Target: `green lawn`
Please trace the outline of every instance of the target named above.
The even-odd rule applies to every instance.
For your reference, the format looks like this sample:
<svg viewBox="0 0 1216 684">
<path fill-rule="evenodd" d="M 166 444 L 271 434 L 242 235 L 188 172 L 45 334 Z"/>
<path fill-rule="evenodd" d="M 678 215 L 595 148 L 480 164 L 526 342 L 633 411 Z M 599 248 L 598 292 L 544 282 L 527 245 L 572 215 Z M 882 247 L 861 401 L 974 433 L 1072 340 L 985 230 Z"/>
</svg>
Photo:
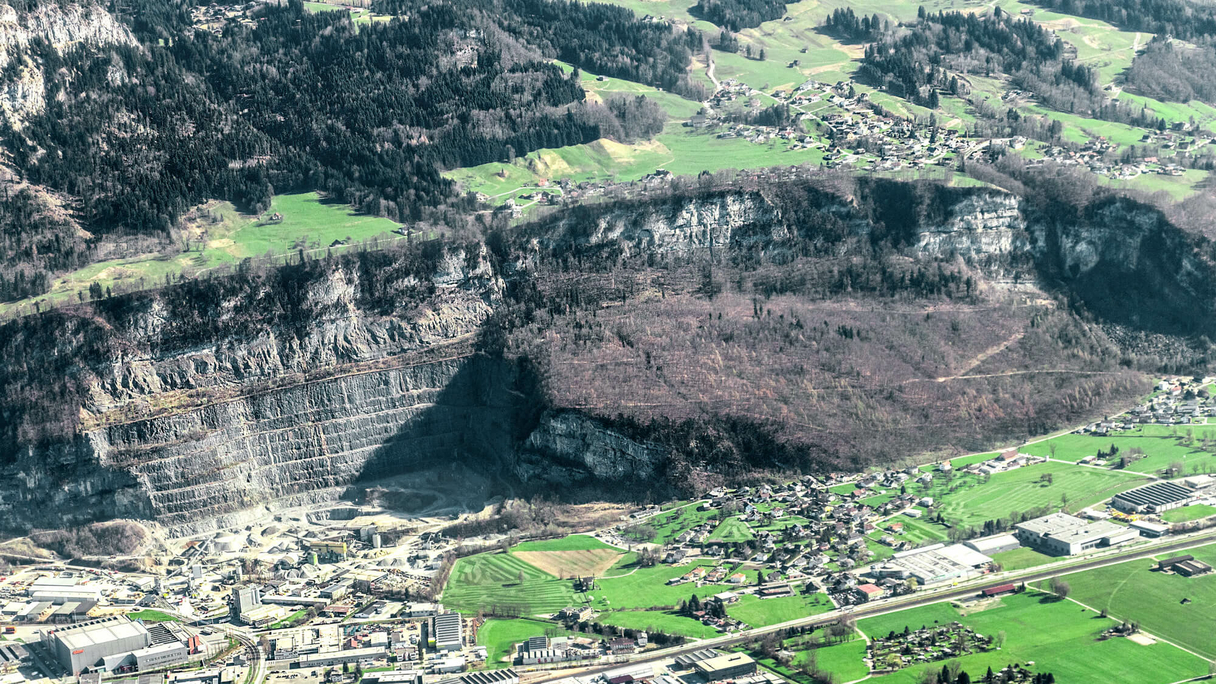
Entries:
<svg viewBox="0 0 1216 684">
<path fill-rule="evenodd" d="M 727 607 L 728 615 L 744 622 L 754 628 L 777 624 L 830 611 L 835 608 L 825 594 L 816 593 L 808 595 L 797 595 L 783 598 L 761 599 L 749 594 L 741 597 L 739 602 Z"/>
<path fill-rule="evenodd" d="M 934 498 L 936 506 L 948 520 L 955 524 L 971 526 L 982 524 L 985 520 L 1008 517 L 1012 513 L 1043 507 L 1059 508 L 1066 499 L 1069 510 L 1076 510 L 1099 502 L 1127 489 L 1146 483 L 1146 478 L 1128 473 L 1106 471 L 1063 463 L 1047 462 L 992 475 L 986 484 L 974 475 L 956 475 L 948 482 L 946 477 L 936 476 L 929 487 L 909 486 L 909 491 Z M 1051 485 L 1039 480 L 1048 473 L 1052 478 Z"/>
<path fill-rule="evenodd" d="M 142 620 L 146 622 L 158 622 L 179 621 L 178 618 L 161 611 L 150 609 L 144 609 L 139 611 L 127 614 L 131 620 Z"/>
<path fill-rule="evenodd" d="M 1043 554 L 1029 547 L 1023 547 L 1018 549 L 997 553 L 992 555 L 993 560 L 1001 564 L 1005 571 L 1017 570 L 1039 566 L 1060 559 Z"/>
<path fill-rule="evenodd" d="M 1111 682 L 1168 683 L 1207 674 L 1207 662 L 1171 645 L 1160 643 L 1146 647 L 1122 638 L 1099 641 L 1095 638 L 1106 628 L 1116 623 L 1067 601 L 1043 600 L 1041 593 L 1029 593 L 1004 597 L 997 606 L 963 616 L 949 604 L 941 603 L 859 621 L 858 625 L 868 636 L 885 635 L 890 632 L 958 621 L 984 635 L 993 636 L 1005 633 L 1003 649 L 957 659 L 974 681 L 980 681 L 989 666 L 995 671 L 1011 663 L 1034 661 L 1033 671 L 1053 673 L 1056 681 L 1071 684 L 1107 684 Z M 943 662 L 913 666 L 873 680 L 885 684 L 917 684 L 927 668 L 941 669 Z"/>
<path fill-rule="evenodd" d="M 520 619 L 489 619 L 479 629 L 477 635 L 477 643 L 487 647 L 487 666 L 493 668 L 510 666 L 511 662 L 503 658 L 514 654 L 514 645 L 534 636 L 560 636 L 574 634 L 553 623 L 522 618 Z"/>
<path fill-rule="evenodd" d="M 1167 511 L 1161 514 L 1162 519 L 1170 523 L 1177 523 L 1188 522 L 1208 517 L 1216 514 L 1216 507 L 1204 504 L 1196 504 Z"/>
<path fill-rule="evenodd" d="M 523 542 L 511 548 L 512 551 L 537 551 L 541 552 L 552 551 L 569 551 L 603 549 L 610 549 L 615 548 L 589 535 L 575 534 L 558 539 Z"/>
<path fill-rule="evenodd" d="M 626 572 L 633 570 L 632 574 L 600 579 L 598 583 L 600 588 L 594 592 L 595 608 L 600 611 L 626 609 L 675 607 L 683 600 L 687 600 L 694 594 L 703 599 L 728 590 L 737 589 L 734 585 L 723 584 L 698 587 L 691 583 L 666 585 L 668 579 L 684 575 L 698 565 L 712 567 L 711 563 L 704 562 L 678 567 L 660 565 L 652 567 L 622 568 Z M 748 584 L 755 583 L 755 570 L 740 570 L 746 575 Z"/>
<path fill-rule="evenodd" d="M 948 540 L 948 527 L 939 523 L 931 522 L 924 518 L 916 519 L 901 515 L 892 518 L 891 522 L 903 523 L 903 534 L 891 534 L 895 539 L 908 541 L 914 546 L 919 546 L 929 543 Z M 884 527 L 889 523 L 883 523 L 880 527 Z"/>
<path fill-rule="evenodd" d="M 864 661 L 867 650 L 865 640 L 859 637 L 846 642 L 829 646 L 820 646 L 816 648 L 806 648 L 797 652 L 793 664 L 798 667 L 812 658 L 821 670 L 833 673 L 837 682 L 845 682 L 853 681 L 866 677 L 870 672 Z"/>
<path fill-rule="evenodd" d="M 640 610 L 630 610 L 628 611 L 614 611 L 600 614 L 595 621 L 605 624 L 612 625 L 622 628 L 681 635 L 694 638 L 710 638 L 720 635 L 718 631 L 701 623 L 697 620 L 681 615 L 674 611 Z"/>
<path fill-rule="evenodd" d="M 733 517 L 725 520 L 714 530 L 709 539 L 714 540 L 735 543 L 740 543 L 753 540 L 755 537 L 748 525 L 737 517 Z"/>
<path fill-rule="evenodd" d="M 1210 658 L 1216 658 L 1216 613 L 1210 609 L 1216 602 L 1216 574 L 1189 578 L 1152 571 L 1155 563 L 1147 558 L 1066 576 L 1071 588 L 1071 598 L 1098 609 L 1106 608 L 1113 617 L 1140 622 L 1144 629 Z M 1210 564 L 1216 564 L 1216 544 L 1184 552 Z M 1190 603 L 1182 604 L 1183 599 L 1190 599 Z"/>
<path fill-rule="evenodd" d="M 474 613 L 492 606 L 505 606 L 520 607 L 522 615 L 550 614 L 570 605 L 582 603 L 569 580 L 560 580 L 508 553 L 484 553 L 457 560 L 442 598 L 443 603 L 450 608 L 465 613 Z"/>
</svg>

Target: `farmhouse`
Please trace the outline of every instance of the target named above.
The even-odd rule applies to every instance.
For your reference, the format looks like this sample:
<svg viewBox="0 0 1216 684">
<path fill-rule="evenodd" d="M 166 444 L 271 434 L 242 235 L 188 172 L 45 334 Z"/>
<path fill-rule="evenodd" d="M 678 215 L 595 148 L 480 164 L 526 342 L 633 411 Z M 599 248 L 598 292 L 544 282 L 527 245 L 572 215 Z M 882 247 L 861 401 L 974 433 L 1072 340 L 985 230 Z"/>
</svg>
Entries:
<svg viewBox="0 0 1216 684">
<path fill-rule="evenodd" d="M 1189 577 L 1206 574 L 1212 572 L 1212 567 L 1204 562 L 1196 560 L 1192 555 L 1183 555 L 1164 559 L 1158 563 L 1158 570 L 1162 571 L 1173 572 L 1185 577 Z"/>
</svg>

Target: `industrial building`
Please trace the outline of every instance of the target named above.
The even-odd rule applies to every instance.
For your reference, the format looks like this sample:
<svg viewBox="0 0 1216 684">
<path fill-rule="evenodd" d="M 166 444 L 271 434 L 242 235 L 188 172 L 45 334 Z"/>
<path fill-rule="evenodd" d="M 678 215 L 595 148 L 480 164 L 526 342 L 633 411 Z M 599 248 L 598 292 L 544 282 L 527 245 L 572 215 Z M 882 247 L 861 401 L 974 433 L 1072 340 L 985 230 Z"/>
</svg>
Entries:
<svg viewBox="0 0 1216 684">
<path fill-rule="evenodd" d="M 1006 533 L 993 536 L 963 542 L 965 546 L 987 556 L 1016 549 L 1021 547 L 1021 543 L 1011 534 Z"/>
<path fill-rule="evenodd" d="M 107 671 L 114 669 L 132 653 L 146 648 L 152 645 L 151 637 L 142 624 L 130 621 L 126 616 L 111 616 L 48 632 L 44 638 L 50 650 L 63 668 L 75 675 L 87 669 L 103 669 Z"/>
<path fill-rule="evenodd" d="M 879 578 L 916 579 L 923 585 L 955 580 L 975 575 L 992 562 L 991 558 L 963 544 L 945 545 L 939 544 L 897 553 L 885 563 L 870 567 L 870 574 Z"/>
<path fill-rule="evenodd" d="M 232 612 L 238 616 L 262 604 L 262 600 L 260 587 L 255 585 L 244 587 L 232 589 Z"/>
<path fill-rule="evenodd" d="M 703 660 L 699 660 L 693 664 L 694 669 L 708 680 L 712 682 L 740 677 L 752 674 L 756 671 L 756 663 L 751 657 L 743 653 L 727 653 Z"/>
<path fill-rule="evenodd" d="M 1168 481 L 1159 481 L 1151 484 L 1126 491 L 1116 495 L 1112 500 L 1112 504 L 1116 509 L 1128 513 L 1159 513 L 1180 507 L 1190 502 L 1195 497 L 1195 492 L 1188 487 Z"/>
<path fill-rule="evenodd" d="M 1139 538 L 1139 531 L 1104 520 L 1089 522 L 1064 513 L 1054 513 L 1015 525 L 1016 536 L 1025 544 L 1045 552 L 1057 555 L 1073 555 L 1099 547 L 1110 547 Z"/>
<path fill-rule="evenodd" d="M 435 616 L 431 623 L 435 649 L 441 651 L 453 651 L 460 650 L 462 646 L 462 633 L 463 627 L 460 613 L 451 612 Z"/>
<path fill-rule="evenodd" d="M 519 676 L 513 669 L 507 668 L 506 669 L 490 670 L 469 673 L 453 678 L 443 680 L 437 684 L 519 684 Z"/>
<path fill-rule="evenodd" d="M 381 659 L 387 657 L 387 649 L 380 647 L 372 647 L 370 648 L 360 648 L 303 655 L 295 662 L 295 667 L 303 669 L 308 668 L 326 667 L 370 660 Z"/>
</svg>

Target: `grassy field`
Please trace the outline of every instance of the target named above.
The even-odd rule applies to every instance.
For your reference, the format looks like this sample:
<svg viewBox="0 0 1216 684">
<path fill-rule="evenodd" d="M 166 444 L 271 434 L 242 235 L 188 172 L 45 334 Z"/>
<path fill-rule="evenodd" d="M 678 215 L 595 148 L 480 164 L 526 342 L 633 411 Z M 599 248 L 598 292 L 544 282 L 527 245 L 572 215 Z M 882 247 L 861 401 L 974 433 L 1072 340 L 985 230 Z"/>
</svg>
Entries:
<svg viewBox="0 0 1216 684">
<path fill-rule="evenodd" d="M 611 549 L 615 548 L 589 535 L 574 534 L 558 539 L 523 542 L 511 548 L 511 552 L 548 552 Z"/>
<path fill-rule="evenodd" d="M 748 525 L 737 517 L 733 517 L 722 521 L 710 536 L 710 540 L 715 540 L 727 542 L 738 543 L 749 541 L 755 539 L 754 535 Z"/>
<path fill-rule="evenodd" d="M 915 519 L 902 515 L 891 520 L 903 524 L 903 534 L 892 534 L 896 539 L 910 541 L 915 547 L 927 543 L 948 540 L 948 527 L 937 523 L 931 522 L 923 518 Z"/>
<path fill-rule="evenodd" d="M 835 608 L 825 594 L 817 593 L 808 595 L 798 595 L 782 598 L 760 599 L 752 595 L 743 595 L 739 602 L 727 607 L 727 614 L 755 628 L 781 623 L 830 611 Z"/>
<path fill-rule="evenodd" d="M 146 622 L 158 622 L 179 621 L 179 619 L 167 613 L 161 611 L 150 609 L 144 609 L 139 611 L 127 614 L 131 620 L 142 620 Z"/>
<path fill-rule="evenodd" d="M 1005 571 L 1011 571 L 1034 567 L 1054 561 L 1059 559 L 1041 553 L 1029 547 L 1024 547 L 998 553 L 992 555 L 993 560 L 1001 564 Z"/>
<path fill-rule="evenodd" d="M 443 594 L 443 603 L 451 609 L 467 613 L 475 613 L 489 606 L 519 606 L 524 615 L 550 614 L 570 605 L 582 603 L 576 595 L 571 581 L 558 579 L 509 553 L 486 553 L 459 559 L 455 564 L 448 584 Z"/>
<path fill-rule="evenodd" d="M 508 667 L 511 663 L 503 658 L 514 654 L 514 645 L 533 636 L 559 636 L 574 634 L 552 623 L 520 618 L 522 619 L 489 619 L 479 629 L 477 635 L 477 644 L 487 647 L 487 666 L 493 668 Z"/>
<path fill-rule="evenodd" d="M 1216 575 L 1188 578 L 1153 571 L 1154 563 L 1150 560 L 1135 560 L 1120 564 L 1066 576 L 1072 590 L 1070 597 L 1097 609 L 1107 609 L 1112 616 L 1121 619 L 1138 621 L 1144 629 L 1210 658 L 1216 658 L 1216 613 L 1209 608 L 1216 604 Z M 1216 564 L 1216 544 L 1185 552 L 1209 564 Z M 1183 599 L 1189 599 L 1191 603 L 1183 604 Z"/>
<path fill-rule="evenodd" d="M 1067 601 L 1043 600 L 1041 594 L 1030 592 L 1003 598 L 997 605 L 965 616 L 949 604 L 941 603 L 859 621 L 858 627 L 869 636 L 885 635 L 890 632 L 958 621 L 984 635 L 994 636 L 1004 633 L 1006 641 L 1000 650 L 961 657 L 958 662 L 978 682 L 990 666 L 995 671 L 1011 663 L 1034 661 L 1033 671 L 1054 673 L 1056 681 L 1072 684 L 1107 684 L 1114 681 L 1167 683 L 1207 674 L 1207 662 L 1171 645 L 1159 643 L 1145 647 L 1126 639 L 1095 640 L 1101 631 L 1117 623 Z M 940 669 L 942 662 L 910 667 L 889 675 L 873 678 L 875 682 L 916 684 L 926 668 Z"/>
<path fill-rule="evenodd" d="M 1143 477 L 1126 473 L 1106 471 L 1063 463 L 1048 462 L 992 475 L 986 484 L 976 476 L 965 475 L 956 476 L 948 483 L 944 477 L 935 477 L 930 487 L 917 489 L 916 493 L 934 497 L 935 504 L 946 518 L 955 524 L 970 525 L 1043 506 L 1060 507 L 1066 499 L 1069 510 L 1076 510 L 1097 503 L 1122 491 L 1147 482 Z M 1051 485 L 1039 480 L 1048 473 L 1052 478 Z"/>
<path fill-rule="evenodd" d="M 1161 514 L 1162 519 L 1170 523 L 1177 523 L 1188 522 L 1205 518 L 1216 514 L 1216 507 L 1205 504 L 1196 504 L 1167 511 Z"/>
<path fill-rule="evenodd" d="M 622 628 L 681 635 L 694 638 L 709 638 L 720 635 L 715 629 L 702 624 L 697 620 L 683 616 L 673 611 L 641 610 L 602 612 L 596 620 L 601 623 L 612 625 Z"/>
<path fill-rule="evenodd" d="M 91 283 L 97 282 L 104 288 L 142 289 L 163 284 L 166 276 L 193 275 L 227 265 L 233 265 L 245 258 L 282 255 L 304 250 L 315 250 L 314 255 L 323 255 L 332 243 L 339 241 L 355 244 L 374 238 L 389 239 L 406 239 L 389 234 L 400 226 L 387 219 L 359 214 L 342 204 L 326 202 L 315 193 L 275 196 L 270 210 L 261 217 L 242 214 L 229 203 L 214 203 L 196 213 L 186 232 L 193 237 L 172 253 L 144 255 L 98 262 L 56 279 L 49 293 L 35 300 L 45 302 L 75 298 L 77 292 L 86 291 Z M 0 305 L 0 312 L 21 308 L 30 308 L 33 300 Z M 282 215 L 281 222 L 268 220 L 275 212 Z"/>
<path fill-rule="evenodd" d="M 1116 435 L 1103 436 L 1067 434 L 1023 447 L 1024 452 L 1067 461 L 1076 461 L 1086 456 L 1094 455 L 1100 450 L 1109 451 L 1111 446 L 1117 446 L 1121 454 L 1136 448 L 1145 451 L 1146 457 L 1129 465 L 1128 471 L 1152 474 L 1167 467 L 1176 462 L 1181 463 L 1185 473 L 1205 472 L 1209 469 L 1216 469 L 1216 454 L 1205 452 L 1200 448 L 1199 442 L 1203 437 L 1216 438 L 1216 426 L 1184 426 L 1144 425 Z M 1189 431 L 1194 441 L 1189 445 L 1185 443 Z"/>
<path fill-rule="evenodd" d="M 629 573 L 615 578 L 603 578 L 598 581 L 599 587 L 594 593 L 596 610 L 623 609 L 641 609 L 675 607 L 683 600 L 687 600 L 694 594 L 703 599 L 737 587 L 728 584 L 698 586 L 692 584 L 666 585 L 668 579 L 686 574 L 699 564 L 710 568 L 711 563 L 698 563 L 678 567 L 666 566 L 619 568 Z M 747 577 L 746 582 L 750 584 L 755 582 L 755 572 L 750 570 L 739 570 Z"/>
<path fill-rule="evenodd" d="M 850 682 L 866 677 L 869 673 L 869 669 L 863 661 L 867 651 L 865 640 L 858 637 L 849 641 L 834 645 L 798 650 L 792 664 L 797 667 L 813 659 L 818 667 L 835 675 L 835 681 Z"/>
</svg>

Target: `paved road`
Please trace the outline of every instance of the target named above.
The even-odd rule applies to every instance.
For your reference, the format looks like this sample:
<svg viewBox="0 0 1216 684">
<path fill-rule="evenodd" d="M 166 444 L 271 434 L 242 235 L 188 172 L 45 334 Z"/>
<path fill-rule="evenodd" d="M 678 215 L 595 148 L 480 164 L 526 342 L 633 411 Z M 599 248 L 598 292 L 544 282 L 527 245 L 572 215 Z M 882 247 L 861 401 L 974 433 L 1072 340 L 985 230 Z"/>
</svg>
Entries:
<svg viewBox="0 0 1216 684">
<path fill-rule="evenodd" d="M 986 579 L 968 582 L 965 586 L 925 590 L 908 596 L 871 603 L 720 637 L 691 642 L 682 646 L 648 652 L 625 663 L 616 663 L 580 669 L 548 672 L 536 678 L 529 677 L 529 684 L 554 680 L 572 676 L 584 677 L 631 666 L 656 662 L 706 648 L 722 648 L 749 642 L 765 634 L 793 627 L 822 627 L 835 622 L 846 615 L 856 618 L 874 617 L 934 603 L 975 596 L 985 589 L 1010 583 L 1033 582 L 1148 557 L 1169 553 L 1216 541 L 1216 530 L 1206 530 L 1176 540 L 1143 546 L 1127 552 L 1105 555 L 1078 563 L 1044 569 L 1032 569 L 1002 573 L 999 579 Z"/>
</svg>

